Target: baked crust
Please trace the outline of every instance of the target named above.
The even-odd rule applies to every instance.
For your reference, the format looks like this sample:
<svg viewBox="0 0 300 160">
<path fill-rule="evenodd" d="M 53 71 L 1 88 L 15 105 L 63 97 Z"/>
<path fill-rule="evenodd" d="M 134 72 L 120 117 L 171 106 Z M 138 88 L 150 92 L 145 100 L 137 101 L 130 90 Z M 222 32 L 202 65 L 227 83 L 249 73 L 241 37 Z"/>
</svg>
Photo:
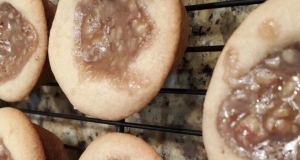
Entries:
<svg viewBox="0 0 300 160">
<path fill-rule="evenodd" d="M 67 160 L 68 158 L 67 152 L 66 151 L 64 145 L 59 138 L 54 135 L 54 134 L 40 126 L 34 124 L 34 127 L 38 133 L 41 139 L 44 150 L 45 155 L 47 160 Z"/>
<path fill-rule="evenodd" d="M 170 76 L 178 67 L 178 66 L 181 62 L 184 56 L 185 52 L 186 49 L 188 45 L 189 33 L 190 31 L 189 20 L 185 6 L 181 3 L 180 2 L 180 4 L 181 10 L 180 8 L 181 16 L 182 17 L 180 23 L 180 35 L 179 42 L 177 46 L 177 51 L 174 60 L 173 64 L 169 73 Z"/>
<path fill-rule="evenodd" d="M 45 160 L 44 150 L 39 135 L 34 128 L 31 122 L 23 113 L 16 109 L 10 108 L 0 108 L 0 136 L 3 140 L 4 144 L 11 154 L 14 160 L 23 160 L 27 159 L 34 160 Z"/>
<path fill-rule="evenodd" d="M 80 0 L 71 1 L 67 0 L 60 0 L 58 6 L 56 14 L 50 34 L 49 45 L 49 58 L 51 67 L 57 81 L 62 89 L 76 109 L 90 116 L 108 120 L 119 120 L 128 117 L 142 109 L 156 96 L 163 84 L 171 69 L 173 64 L 178 65 L 183 55 L 187 45 L 189 24 L 187 15 L 184 8 L 179 0 L 170 0 L 166 1 L 156 0 L 141 0 L 142 3 L 147 6 L 147 11 L 154 22 L 156 26 L 156 35 L 150 45 L 145 49 L 141 53 L 137 58 L 135 63 L 130 64 L 130 68 L 138 69 L 137 71 L 146 75 L 149 79 L 150 85 L 145 88 L 137 90 L 131 95 L 119 90 L 114 89 L 114 85 L 105 79 L 100 82 L 96 82 L 80 81 L 76 62 L 72 52 L 74 44 L 74 28 L 75 10 L 76 6 Z"/>
<path fill-rule="evenodd" d="M 80 160 L 103 160 L 118 159 L 122 159 L 139 160 L 141 159 L 146 160 L 162 160 L 162 159 L 152 147 L 142 140 L 132 135 L 121 133 L 109 133 L 103 136 L 102 136 L 91 143 L 83 153 L 80 158 Z"/>
<path fill-rule="evenodd" d="M 234 33 L 227 43 L 221 54 L 214 71 L 213 76 L 208 89 L 204 105 L 203 130 L 203 135 L 205 147 L 210 160 L 216 160 L 225 159 L 236 160 L 243 159 L 232 152 L 232 150 L 225 145 L 217 130 L 216 125 L 217 115 L 220 104 L 226 97 L 230 90 L 229 86 L 223 79 L 226 72 L 226 68 L 228 67 L 224 62 L 231 50 L 235 50 L 235 54 L 239 58 L 235 65 L 239 67 L 239 72 L 243 74 L 247 73 L 251 68 L 257 64 L 275 49 L 281 49 L 300 40 L 298 33 L 300 33 L 300 24 L 298 21 L 300 17 L 299 11 L 297 7 L 300 1 L 294 0 L 285 1 L 279 0 L 268 0 L 249 15 L 245 21 L 241 25 Z M 271 20 L 275 23 L 275 27 L 271 29 L 267 27 L 264 28 L 263 24 Z M 277 12 L 273 12 L 275 8 Z"/>
<path fill-rule="evenodd" d="M 25 98 L 30 92 L 35 85 L 38 79 L 43 67 L 46 58 L 47 42 L 48 42 L 47 35 L 47 31 L 46 20 L 43 5 L 41 1 L 33 1 L 29 0 L 25 1 L 13 0 L 0 0 L 0 4 L 4 2 L 8 2 L 18 10 L 34 27 L 37 33 L 38 37 L 38 43 L 36 51 L 32 55 L 20 73 L 15 78 L 0 85 L 0 98 L 4 100 L 9 102 L 13 102 L 21 100 Z"/>
</svg>

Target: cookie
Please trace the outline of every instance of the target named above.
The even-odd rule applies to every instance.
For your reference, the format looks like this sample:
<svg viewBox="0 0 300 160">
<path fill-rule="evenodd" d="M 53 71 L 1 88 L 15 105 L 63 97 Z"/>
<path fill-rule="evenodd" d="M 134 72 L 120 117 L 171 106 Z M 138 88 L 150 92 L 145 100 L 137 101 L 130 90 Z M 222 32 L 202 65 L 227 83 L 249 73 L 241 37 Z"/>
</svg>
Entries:
<svg viewBox="0 0 300 160">
<path fill-rule="evenodd" d="M 42 0 L 45 12 L 46 19 L 47 25 L 47 34 L 49 38 L 49 36 L 51 27 L 55 16 L 57 6 L 56 8 L 56 6 L 52 1 L 48 0 Z M 46 59 L 43 68 L 40 75 L 37 84 L 36 82 L 36 86 L 39 86 L 44 85 L 55 80 L 55 78 L 52 72 L 49 61 L 48 55 L 47 54 Z"/>
<path fill-rule="evenodd" d="M 76 109 L 90 116 L 107 120 L 119 120 L 130 116 L 144 108 L 158 93 L 168 75 L 174 71 L 184 55 L 188 40 L 189 26 L 188 18 L 185 9 L 180 0 L 165 1 L 157 0 L 150 1 L 146 0 L 129 0 L 113 1 L 105 0 L 103 1 L 91 0 L 84 1 L 80 0 L 73 1 L 65 0 L 60 0 L 58 6 L 50 35 L 49 46 L 49 59 L 52 70 L 57 81 L 67 97 Z"/>
<path fill-rule="evenodd" d="M 25 98 L 36 84 L 41 72 L 46 58 L 47 42 L 48 42 L 46 20 L 43 5 L 41 1 L 32 1 L 4 0 L 0 0 L 0 15 L 1 19 L 0 28 L 1 37 L 0 62 L 0 99 L 11 102 L 19 101 Z"/>
<path fill-rule="evenodd" d="M 47 160 L 68 160 L 68 156 L 65 148 L 64 145 L 60 139 L 55 135 L 49 131 L 38 125 L 35 125 L 34 123 L 34 127 L 39 135 L 41 139 L 43 146 L 45 155 Z"/>
<path fill-rule="evenodd" d="M 0 122 L 1 126 L 0 131 L 0 159 L 5 158 L 17 160 L 23 160 L 27 159 L 34 160 L 41 160 L 46 159 L 44 152 L 43 146 L 41 141 L 39 135 L 33 126 L 31 122 L 23 113 L 18 110 L 11 108 L 0 108 Z"/>
<path fill-rule="evenodd" d="M 0 109 L 0 126 L 1 124 L 0 133 L 0 159 L 17 160 L 22 160 L 26 159 L 35 160 L 66 160 L 68 159 L 66 150 L 63 144 L 57 136 L 45 129 L 39 126 L 34 124 L 20 111 L 13 108 L 8 107 Z"/>
<path fill-rule="evenodd" d="M 300 39 L 297 33 L 300 33 L 299 12 L 297 7 L 300 2 L 296 0 L 285 1 L 279 0 L 268 0 L 253 11 L 234 33 L 227 43 L 221 54 L 214 71 L 212 79 L 208 89 L 204 105 L 203 134 L 205 147 L 210 160 L 229 159 L 233 160 L 244 159 L 299 159 L 300 111 L 299 113 L 300 99 L 299 91 L 300 83 L 300 43 Z"/>
<path fill-rule="evenodd" d="M 132 135 L 121 133 L 109 133 L 103 136 L 102 136 L 91 143 L 83 153 L 80 158 L 80 160 L 110 160 L 114 159 L 131 160 L 162 160 L 162 159 L 152 147 L 142 140 Z"/>
</svg>

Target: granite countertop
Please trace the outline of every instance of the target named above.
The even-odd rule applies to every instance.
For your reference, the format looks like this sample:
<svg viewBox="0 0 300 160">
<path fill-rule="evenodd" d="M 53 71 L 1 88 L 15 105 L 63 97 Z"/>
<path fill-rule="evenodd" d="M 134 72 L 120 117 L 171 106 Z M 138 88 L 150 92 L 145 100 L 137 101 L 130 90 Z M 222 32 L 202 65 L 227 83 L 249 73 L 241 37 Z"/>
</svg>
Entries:
<svg viewBox="0 0 300 160">
<path fill-rule="evenodd" d="M 130 122 L 180 128 L 198 130 L 202 130 L 202 119 L 203 103 L 205 96 L 193 95 L 169 94 L 159 94 L 151 102 L 148 106 L 141 111 L 126 119 L 126 122 Z M 201 46 L 224 45 L 234 31 L 246 17 L 257 5 L 252 6 L 234 7 L 188 12 L 190 19 L 190 31 L 189 46 Z M 137 129 L 126 128 L 124 132 L 133 134 L 143 139 L 148 143 L 155 148 L 158 153 L 167 160 L 206 160 L 207 158 L 202 137 Z M 198 53 L 186 53 L 183 62 L 179 67 L 176 72 L 167 79 L 164 85 L 165 88 L 200 89 L 207 89 L 215 65 L 221 52 L 200 52 Z M 57 135 L 65 144 L 73 146 L 85 147 L 98 137 L 109 132 L 114 132 L 116 127 L 95 123 L 64 119 L 27 114 L 33 122 L 42 126 Z M 74 109 L 64 94 L 59 87 L 40 86 L 34 89 L 26 99 L 17 103 L 8 103 L 0 101 L 0 106 L 10 106 L 19 108 L 58 113 L 85 116 Z M 185 5 L 189 5 L 214 2 L 221 0 L 181 0 Z M 78 159 L 81 153 L 73 150 L 68 150 L 70 159 Z M 56 4 L 58 0 L 52 0 Z"/>
</svg>

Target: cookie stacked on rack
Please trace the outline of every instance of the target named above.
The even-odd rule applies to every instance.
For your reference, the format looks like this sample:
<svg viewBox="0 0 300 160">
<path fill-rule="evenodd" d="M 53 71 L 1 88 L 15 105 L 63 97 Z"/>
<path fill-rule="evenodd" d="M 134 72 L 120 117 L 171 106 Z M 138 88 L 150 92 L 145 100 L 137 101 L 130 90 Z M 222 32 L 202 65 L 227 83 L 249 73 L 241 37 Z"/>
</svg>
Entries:
<svg viewBox="0 0 300 160">
<path fill-rule="evenodd" d="M 144 0 L 96 1 L 89 0 L 85 1 L 79 0 L 72 1 L 66 0 L 60 0 L 50 35 L 49 46 L 49 56 L 51 68 L 58 83 L 67 97 L 76 109 L 89 116 L 106 120 L 122 120 L 143 109 L 158 93 L 168 75 L 173 72 L 181 61 L 188 43 L 189 27 L 188 17 L 185 9 L 180 0 L 170 1 L 155 0 L 151 1 Z M 137 159 L 161 159 L 153 149 L 140 139 L 126 134 L 115 134 L 106 135 L 92 143 L 82 156 L 82 159 L 113 159 L 119 156 Z M 109 147 L 112 151 L 105 149 Z M 128 150 L 123 148 L 133 148 Z"/>
<path fill-rule="evenodd" d="M 34 124 L 20 111 L 16 109 L 8 107 L 0 108 L 0 159 L 11 160 L 23 160 L 27 159 L 34 160 L 67 160 L 68 158 L 67 153 L 62 142 L 54 134 L 43 128 L 39 126 Z"/>
<path fill-rule="evenodd" d="M 136 113 L 145 107 L 157 94 L 160 90 L 167 76 L 174 71 L 177 66 L 181 61 L 188 43 L 189 27 L 188 17 L 185 9 L 180 0 L 166 1 L 156 0 L 150 1 L 146 0 L 96 1 L 89 0 L 85 1 L 79 0 L 72 1 L 66 0 L 60 0 L 58 6 L 56 14 L 50 34 L 49 45 L 49 57 L 51 68 L 58 83 L 67 97 L 77 110 L 89 116 L 106 120 L 122 120 Z"/>
<path fill-rule="evenodd" d="M 48 0 L 41 1 L 37 0 L 32 1 L 28 0 L 21 1 L 15 0 L 0 0 L 0 15 L 1 19 L 0 28 L 1 35 L 0 36 L 1 41 L 0 54 L 0 99 L 10 102 L 16 102 L 24 99 L 31 91 L 36 84 L 41 84 L 54 78 L 51 71 L 47 57 L 48 35 L 55 10 L 55 6 L 48 3 Z M 46 10 L 47 14 L 44 14 Z"/>
<path fill-rule="evenodd" d="M 213 160 L 226 159 L 275 159 L 279 160 L 288 159 L 299 159 L 300 155 L 299 151 L 300 143 L 300 125 L 299 121 L 300 109 L 300 97 L 299 93 L 300 87 L 300 39 L 298 35 L 300 33 L 299 12 L 298 6 L 300 1 L 296 0 L 283 1 L 281 0 L 269 0 L 253 11 L 234 33 L 227 43 L 217 63 L 207 94 L 204 105 L 203 134 L 205 146 L 209 159 Z"/>
<path fill-rule="evenodd" d="M 114 159 L 135 160 L 162 160 L 162 159 L 152 147 L 142 140 L 132 135 L 120 133 L 110 133 L 103 136 L 102 136 L 91 143 L 82 155 L 81 154 L 80 160 L 107 160 Z"/>
</svg>

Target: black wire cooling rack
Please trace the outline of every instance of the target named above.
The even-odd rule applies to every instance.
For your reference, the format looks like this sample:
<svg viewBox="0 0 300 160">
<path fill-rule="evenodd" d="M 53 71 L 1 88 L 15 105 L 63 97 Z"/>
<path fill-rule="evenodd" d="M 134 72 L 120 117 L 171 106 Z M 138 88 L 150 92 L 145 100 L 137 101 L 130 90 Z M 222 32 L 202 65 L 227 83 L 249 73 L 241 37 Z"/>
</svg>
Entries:
<svg viewBox="0 0 300 160">
<path fill-rule="evenodd" d="M 80 121 L 90 122 L 110 125 L 114 125 L 117 132 L 124 132 L 126 128 L 136 128 L 141 129 L 158 131 L 165 132 L 180 134 L 196 136 L 202 136 L 202 131 L 198 130 L 193 130 L 165 127 L 167 126 L 161 126 L 149 125 L 125 122 L 125 120 L 119 121 L 109 121 L 92 118 L 85 117 L 81 116 L 70 115 L 54 113 L 24 109 L 19 109 L 24 113 L 44 116 L 48 116 L 58 118 L 68 119 Z M 232 0 L 230 1 L 219 2 L 211 3 L 201 4 L 186 6 L 187 12 L 211 9 L 239 6 L 259 4 L 265 2 L 265 0 Z M 159 93 L 174 94 L 179 94 L 200 95 L 206 95 L 206 90 L 188 89 L 182 89 L 162 88 Z M 186 52 L 219 52 L 225 47 L 223 46 L 197 46 L 195 47 L 188 47 Z M 83 148 L 73 146 L 65 145 L 65 148 L 75 150 L 82 151 L 85 149 Z M 49 83 L 45 85 L 47 86 L 59 87 L 58 83 Z"/>
</svg>

